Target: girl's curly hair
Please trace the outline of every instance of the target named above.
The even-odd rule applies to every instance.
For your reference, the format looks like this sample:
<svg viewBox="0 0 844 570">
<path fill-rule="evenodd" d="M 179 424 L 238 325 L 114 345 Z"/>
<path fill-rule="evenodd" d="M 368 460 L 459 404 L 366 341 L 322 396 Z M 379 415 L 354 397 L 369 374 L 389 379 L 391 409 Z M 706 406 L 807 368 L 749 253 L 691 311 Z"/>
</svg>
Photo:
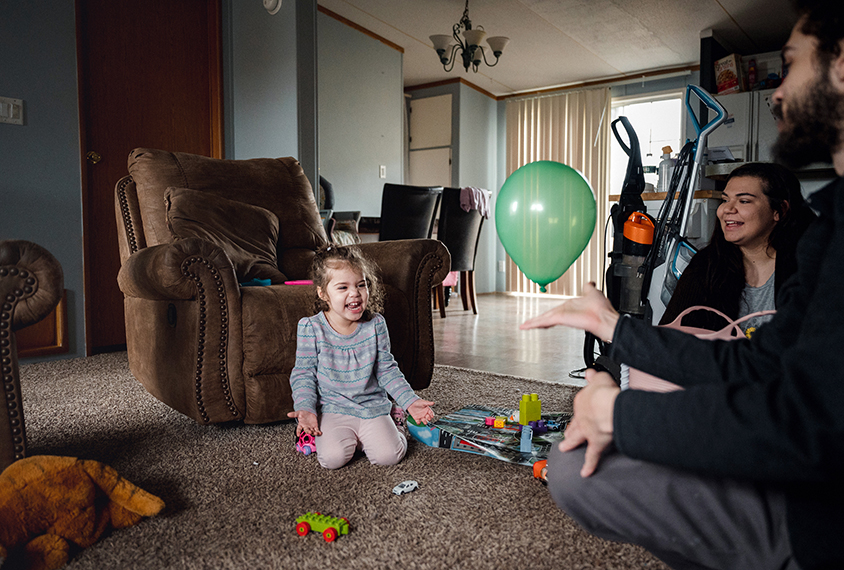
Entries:
<svg viewBox="0 0 844 570">
<path fill-rule="evenodd" d="M 377 271 L 377 266 L 362 255 L 359 248 L 353 245 L 339 247 L 333 244 L 322 245 L 317 251 L 311 266 L 310 276 L 315 286 L 324 291 L 330 280 L 330 274 L 332 270 L 345 266 L 360 272 L 365 278 L 369 292 L 369 298 L 361 320 L 367 321 L 383 310 L 383 289 Z M 329 309 L 328 304 L 317 295 L 314 305 L 316 313 Z"/>
</svg>

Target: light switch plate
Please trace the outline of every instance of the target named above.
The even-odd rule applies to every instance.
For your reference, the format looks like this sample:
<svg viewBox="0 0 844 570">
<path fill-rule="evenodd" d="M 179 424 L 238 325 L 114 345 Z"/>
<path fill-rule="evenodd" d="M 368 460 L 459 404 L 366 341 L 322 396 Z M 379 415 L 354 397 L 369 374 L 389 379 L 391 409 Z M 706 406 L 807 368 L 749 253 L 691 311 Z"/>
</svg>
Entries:
<svg viewBox="0 0 844 570">
<path fill-rule="evenodd" d="M 23 100 L 5 97 L 0 97 L 0 123 L 16 124 L 23 125 Z"/>
<path fill-rule="evenodd" d="M 381 179 L 385 179 L 386 177 L 386 165 L 380 165 L 379 170 L 379 176 Z"/>
</svg>

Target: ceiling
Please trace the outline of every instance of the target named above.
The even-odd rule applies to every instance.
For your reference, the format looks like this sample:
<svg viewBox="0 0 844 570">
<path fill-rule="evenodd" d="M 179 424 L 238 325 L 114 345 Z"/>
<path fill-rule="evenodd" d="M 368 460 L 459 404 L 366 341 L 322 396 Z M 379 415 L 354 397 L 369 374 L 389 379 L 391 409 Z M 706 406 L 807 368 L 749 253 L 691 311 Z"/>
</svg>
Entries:
<svg viewBox="0 0 844 570">
<path fill-rule="evenodd" d="M 779 50 L 787 39 L 795 19 L 789 0 L 469 0 L 469 15 L 474 27 L 482 26 L 489 36 L 508 36 L 511 40 L 496 67 L 481 66 L 478 72 L 465 71 L 459 62 L 451 72 L 445 72 L 434 51 L 429 36 L 435 34 L 450 34 L 452 27 L 462 16 L 466 0 L 318 0 L 319 5 L 403 48 L 404 82 L 406 87 L 461 77 L 497 97 L 589 81 L 634 78 L 648 72 L 698 64 L 701 32 L 711 29 L 715 38 L 731 52 L 750 54 Z"/>
</svg>

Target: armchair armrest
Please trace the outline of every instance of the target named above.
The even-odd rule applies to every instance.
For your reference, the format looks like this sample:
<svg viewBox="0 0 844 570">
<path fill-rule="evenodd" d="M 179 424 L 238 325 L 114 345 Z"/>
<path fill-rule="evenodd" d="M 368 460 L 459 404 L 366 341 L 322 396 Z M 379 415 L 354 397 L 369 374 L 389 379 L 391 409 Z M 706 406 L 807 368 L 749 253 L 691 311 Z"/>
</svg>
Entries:
<svg viewBox="0 0 844 570">
<path fill-rule="evenodd" d="M 450 253 L 440 241 L 432 239 L 409 239 L 357 244 L 362 253 L 378 265 L 382 283 L 410 293 L 409 284 L 415 294 L 421 286 L 428 302 L 432 287 L 443 280 L 450 270 Z"/>
<path fill-rule="evenodd" d="M 413 239 L 358 244 L 362 254 L 378 265 L 380 277 L 386 294 L 384 314 L 389 330 L 393 354 L 410 385 L 415 389 L 422 389 L 428 386 L 432 377 L 434 361 L 434 347 L 432 321 L 431 289 L 443 280 L 450 270 L 450 255 L 447 249 L 440 241 L 431 239 Z"/>
<path fill-rule="evenodd" d="M 118 275 L 118 284 L 125 297 L 126 328 L 129 363 L 133 374 L 151 394 L 175 409 L 203 424 L 243 419 L 245 407 L 242 366 L 243 359 L 241 294 L 231 261 L 222 249 L 200 238 L 189 238 L 140 250 L 126 259 Z"/>
<path fill-rule="evenodd" d="M 20 240 L 0 240 L 0 354 L 2 362 L 3 405 L 0 411 L 0 470 L 27 455 L 27 444 L 15 331 L 41 320 L 55 308 L 62 296 L 63 290 L 63 273 L 59 262 L 44 248 L 31 242 Z"/>
<path fill-rule="evenodd" d="M 15 331 L 37 322 L 46 317 L 55 307 L 63 295 L 63 272 L 61 266 L 54 256 L 44 248 L 34 243 L 22 240 L 2 240 L 0 244 L 0 297 L 6 304 L 0 315 L 0 321 L 11 320 L 11 330 Z M 6 306 L 10 307 L 7 313 Z"/>
<path fill-rule="evenodd" d="M 179 299 L 184 300 L 193 299 L 196 295 L 196 280 L 190 276 L 192 272 L 206 273 L 216 281 L 220 281 L 229 296 L 233 296 L 232 301 L 239 300 L 239 288 L 232 263 L 225 252 L 219 247 L 199 238 L 190 238 L 167 244 L 145 248 L 131 255 L 123 264 L 118 274 L 118 286 L 125 296 L 151 300 Z"/>
</svg>

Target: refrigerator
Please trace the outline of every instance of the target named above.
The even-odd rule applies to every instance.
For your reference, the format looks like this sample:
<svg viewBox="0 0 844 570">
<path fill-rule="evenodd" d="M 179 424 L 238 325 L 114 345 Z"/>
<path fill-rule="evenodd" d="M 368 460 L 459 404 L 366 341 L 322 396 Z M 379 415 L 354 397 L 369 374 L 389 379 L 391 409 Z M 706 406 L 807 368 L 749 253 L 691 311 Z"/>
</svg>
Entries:
<svg viewBox="0 0 844 570">
<path fill-rule="evenodd" d="M 758 161 L 772 161 L 771 148 L 776 140 L 778 132 L 775 119 L 771 109 L 772 105 L 771 99 L 775 89 L 763 90 L 716 96 L 727 112 L 727 120 L 708 137 L 708 147 L 728 147 L 735 158 L 745 162 Z"/>
</svg>

